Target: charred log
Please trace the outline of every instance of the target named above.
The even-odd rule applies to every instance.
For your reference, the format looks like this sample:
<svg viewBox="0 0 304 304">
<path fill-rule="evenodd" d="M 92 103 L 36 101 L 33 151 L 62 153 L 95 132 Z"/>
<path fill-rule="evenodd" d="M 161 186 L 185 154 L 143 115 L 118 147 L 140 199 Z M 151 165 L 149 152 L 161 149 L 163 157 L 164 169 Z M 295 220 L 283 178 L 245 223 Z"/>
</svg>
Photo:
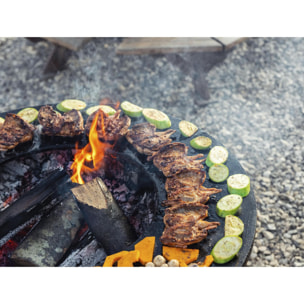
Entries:
<svg viewBox="0 0 304 304">
<path fill-rule="evenodd" d="M 79 208 L 81 209 L 90 228 L 93 231 L 96 238 L 103 246 L 108 255 L 125 249 L 138 238 L 137 237 L 135 232 L 132 228 L 127 219 L 115 201 L 111 193 L 101 179 L 98 177 L 85 184 L 73 188 L 72 191 L 78 203 Z"/>
</svg>

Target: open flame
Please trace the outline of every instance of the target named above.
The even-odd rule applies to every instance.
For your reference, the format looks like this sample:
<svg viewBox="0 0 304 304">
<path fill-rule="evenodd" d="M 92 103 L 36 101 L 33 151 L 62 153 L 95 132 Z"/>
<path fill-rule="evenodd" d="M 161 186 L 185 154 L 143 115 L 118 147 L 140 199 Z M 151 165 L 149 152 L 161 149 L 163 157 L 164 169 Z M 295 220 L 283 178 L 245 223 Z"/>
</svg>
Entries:
<svg viewBox="0 0 304 304">
<path fill-rule="evenodd" d="M 78 142 L 76 145 L 76 153 L 74 157 L 74 161 L 70 168 L 73 170 L 73 174 L 71 177 L 72 182 L 80 184 L 84 184 L 85 183 L 82 177 L 83 174 L 88 174 L 100 170 L 104 164 L 104 158 L 106 151 L 114 146 L 114 143 L 112 144 L 105 142 L 100 141 L 98 135 L 98 127 L 100 127 L 102 134 L 105 134 L 104 123 L 104 118 L 106 114 L 99 109 L 93 120 L 90 130 L 89 135 L 89 142 L 83 149 L 78 149 Z"/>
</svg>

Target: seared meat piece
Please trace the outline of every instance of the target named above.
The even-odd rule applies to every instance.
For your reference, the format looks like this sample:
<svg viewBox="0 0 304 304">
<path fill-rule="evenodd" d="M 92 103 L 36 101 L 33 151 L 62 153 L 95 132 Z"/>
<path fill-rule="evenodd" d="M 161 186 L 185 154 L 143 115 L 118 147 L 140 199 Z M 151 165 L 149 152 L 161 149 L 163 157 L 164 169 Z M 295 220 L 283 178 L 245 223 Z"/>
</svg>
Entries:
<svg viewBox="0 0 304 304">
<path fill-rule="evenodd" d="M 176 206 L 175 206 L 165 209 L 165 211 L 164 222 L 166 226 L 173 226 L 177 224 L 190 222 L 194 225 L 196 221 L 203 219 L 205 219 L 208 215 L 208 206 L 200 204 L 201 203 L 187 203 L 183 202 Z"/>
<path fill-rule="evenodd" d="M 15 114 L 9 113 L 5 116 L 5 120 L 0 130 L 0 151 L 6 151 L 15 148 L 18 144 L 33 140 L 33 138 L 35 127 L 24 120 L 19 116 Z"/>
<path fill-rule="evenodd" d="M 84 130 L 83 123 L 83 118 L 81 112 L 76 110 L 72 110 L 62 115 L 54 110 L 51 106 L 47 105 L 40 108 L 38 116 L 38 120 L 42 127 L 42 133 L 46 135 L 53 136 L 64 136 L 71 137 L 76 136 L 82 134 Z"/>
<path fill-rule="evenodd" d="M 62 115 L 54 110 L 51 106 L 47 105 L 42 107 L 41 107 L 38 114 L 38 119 L 39 123 L 43 126 L 42 132 L 45 134 L 49 135 L 53 135 L 60 132 L 61 128 L 62 128 L 63 122 Z"/>
<path fill-rule="evenodd" d="M 153 164 L 167 177 L 173 176 L 186 169 L 190 170 L 195 169 L 203 169 L 203 163 L 204 159 L 200 159 L 205 155 L 201 154 L 198 154 L 194 156 L 187 156 L 188 148 L 184 143 L 178 142 L 174 142 L 176 143 L 171 143 L 164 146 L 158 151 L 153 154 L 147 160 L 153 160 Z"/>
<path fill-rule="evenodd" d="M 203 204 L 207 203 L 210 197 L 210 195 L 218 193 L 222 191 L 222 189 L 210 188 L 206 188 L 202 186 L 196 189 L 194 188 L 181 188 L 167 193 L 167 200 L 163 202 L 163 205 L 168 205 L 166 206 L 172 205 L 177 202 L 179 201 L 190 202 L 197 202 Z"/>
<path fill-rule="evenodd" d="M 151 155 L 156 152 L 162 147 L 170 143 L 173 140 L 169 137 L 176 131 L 171 129 L 161 132 L 156 132 L 156 128 L 153 124 L 147 123 L 141 123 L 136 125 L 132 129 L 127 132 L 126 138 L 130 144 L 132 144 L 138 152 L 147 155 Z"/>
<path fill-rule="evenodd" d="M 105 113 L 101 109 L 91 114 L 88 118 L 85 127 L 85 131 L 87 135 L 89 135 L 90 129 L 95 117 L 96 117 L 97 121 L 97 130 L 99 139 L 105 141 L 115 141 L 126 134 L 131 123 L 131 119 L 126 115 L 120 117 L 121 110 L 118 110 L 115 114 L 110 116 Z M 98 117 L 95 116 L 98 115 Z"/>
<path fill-rule="evenodd" d="M 84 131 L 84 124 L 82 115 L 80 111 L 74 109 L 64 114 L 63 115 L 63 124 L 61 129 L 59 133 L 57 134 L 60 136 L 76 136 L 82 134 Z"/>
<path fill-rule="evenodd" d="M 208 207 L 199 203 L 191 203 L 181 202 L 177 205 L 166 209 L 164 218 L 165 228 L 162 235 L 160 239 L 163 244 L 170 246 L 186 248 L 188 245 L 200 242 L 207 237 L 207 230 L 215 228 L 221 223 L 217 222 L 208 222 L 203 220 L 208 216 Z"/>
<path fill-rule="evenodd" d="M 217 222 L 208 222 L 203 220 L 199 220 L 194 223 L 193 222 L 179 223 L 173 226 L 166 226 L 160 239 L 163 245 L 175 247 L 185 248 L 189 245 L 194 244 L 200 242 L 207 237 L 207 231 L 215 228 L 220 224 Z"/>
<path fill-rule="evenodd" d="M 202 169 L 184 169 L 184 170 L 177 174 L 173 176 L 166 179 L 165 186 L 165 190 L 170 193 L 181 189 L 185 190 L 190 189 L 197 189 L 204 183 L 206 176 L 206 172 L 201 170 Z"/>
</svg>

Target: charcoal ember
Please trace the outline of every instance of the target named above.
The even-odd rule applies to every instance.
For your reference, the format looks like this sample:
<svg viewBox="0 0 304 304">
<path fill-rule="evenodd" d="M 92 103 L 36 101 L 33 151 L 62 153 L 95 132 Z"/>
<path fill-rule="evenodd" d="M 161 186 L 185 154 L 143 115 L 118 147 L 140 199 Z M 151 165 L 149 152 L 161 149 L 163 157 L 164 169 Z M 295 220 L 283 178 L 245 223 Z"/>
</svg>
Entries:
<svg viewBox="0 0 304 304">
<path fill-rule="evenodd" d="M 32 189 L 42 180 L 57 169 L 63 169 L 71 159 L 72 155 L 70 150 L 55 150 L 36 153 L 26 157 L 20 157 L 17 159 L 9 161 L 1 166 L 0 179 L 0 211 L 5 209 L 8 205 L 12 203 L 26 192 Z"/>
</svg>

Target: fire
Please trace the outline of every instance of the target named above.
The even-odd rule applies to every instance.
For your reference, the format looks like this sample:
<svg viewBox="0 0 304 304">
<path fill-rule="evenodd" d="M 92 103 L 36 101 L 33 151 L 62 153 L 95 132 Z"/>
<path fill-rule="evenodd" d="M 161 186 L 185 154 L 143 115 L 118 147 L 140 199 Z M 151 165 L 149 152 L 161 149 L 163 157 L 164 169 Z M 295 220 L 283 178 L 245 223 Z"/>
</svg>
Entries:
<svg viewBox="0 0 304 304">
<path fill-rule="evenodd" d="M 105 154 L 108 149 L 113 147 L 115 145 L 109 143 L 100 141 L 98 137 L 98 132 L 102 132 L 103 136 L 105 134 L 104 123 L 104 117 L 107 116 L 102 110 L 98 110 L 97 115 L 95 115 L 94 119 L 91 126 L 89 134 L 89 142 L 83 149 L 78 149 L 78 144 L 76 144 L 76 153 L 74 157 L 74 161 L 71 167 L 73 174 L 71 178 L 72 182 L 80 184 L 84 184 L 85 183 L 82 177 L 83 174 L 85 174 L 98 171 L 104 164 L 104 158 Z M 101 129 L 98 131 L 99 127 Z"/>
</svg>

